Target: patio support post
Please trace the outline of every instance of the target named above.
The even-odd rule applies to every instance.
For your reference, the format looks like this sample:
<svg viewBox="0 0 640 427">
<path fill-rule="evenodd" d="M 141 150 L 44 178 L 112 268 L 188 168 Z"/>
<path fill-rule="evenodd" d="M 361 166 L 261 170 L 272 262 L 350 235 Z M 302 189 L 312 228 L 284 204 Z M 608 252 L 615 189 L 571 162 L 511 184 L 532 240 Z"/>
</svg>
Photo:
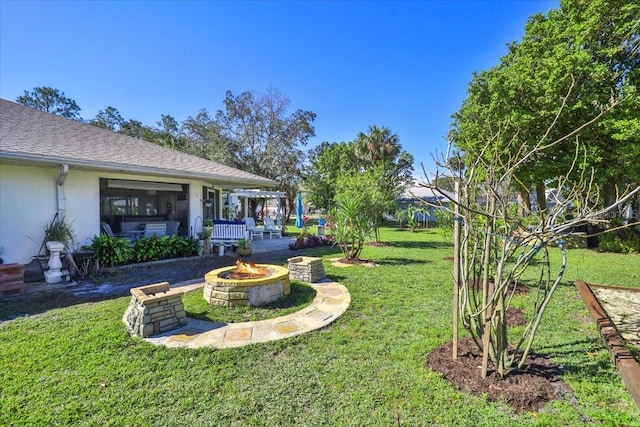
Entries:
<svg viewBox="0 0 640 427">
<path fill-rule="evenodd" d="M 279 196 L 277 197 L 276 198 L 277 202 L 276 219 L 276 225 L 280 226 L 282 221 L 281 220 L 281 197 Z"/>
<path fill-rule="evenodd" d="M 215 218 L 222 218 L 223 213 L 222 198 L 222 191 L 217 191 L 216 194 L 217 198 L 217 202 L 216 205 L 217 211 L 215 215 Z"/>
</svg>

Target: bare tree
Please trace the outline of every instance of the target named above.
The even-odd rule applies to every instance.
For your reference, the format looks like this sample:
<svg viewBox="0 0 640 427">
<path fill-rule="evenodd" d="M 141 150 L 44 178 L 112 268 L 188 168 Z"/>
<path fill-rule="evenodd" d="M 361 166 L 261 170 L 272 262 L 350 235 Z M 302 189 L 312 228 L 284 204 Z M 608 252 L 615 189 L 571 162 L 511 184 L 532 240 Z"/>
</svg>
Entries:
<svg viewBox="0 0 640 427">
<path fill-rule="evenodd" d="M 597 115 L 572 132 L 550 142 L 547 137 L 565 105 L 566 97 L 559 109 L 555 120 L 537 142 L 528 147 L 517 147 L 515 138 L 508 142 L 510 155 L 505 156 L 504 145 L 492 143 L 498 140 L 504 141 L 503 126 L 495 126 L 493 134 L 487 136 L 484 146 L 479 152 L 466 152 L 464 168 L 453 168 L 449 150 L 438 162 L 440 171 L 445 170 L 459 182 L 460 190 L 455 198 L 449 198 L 450 207 L 435 204 L 424 200 L 424 204 L 446 210 L 455 215 L 460 233 L 454 236 L 456 242 L 455 266 L 460 268 L 454 272 L 455 299 L 454 326 L 454 359 L 456 355 L 457 324 L 459 320 L 483 353 L 482 376 L 486 378 L 489 358 L 493 362 L 498 373 L 504 375 L 515 366 L 521 368 L 525 363 L 545 310 L 562 279 L 567 263 L 565 248 L 574 229 L 589 223 L 607 223 L 607 213 L 629 202 L 640 190 L 638 186 L 619 189 L 614 202 L 603 206 L 598 186 L 594 181 L 594 171 L 586 167 L 586 152 L 577 135 L 623 101 L 614 101 Z M 513 189 L 518 187 L 516 170 L 530 159 L 552 157 L 554 147 L 566 141 L 573 141 L 575 152 L 570 167 L 551 181 L 558 191 L 558 196 L 544 212 L 526 218 L 518 215 Z M 510 344 L 506 314 L 519 284 L 526 280 L 532 281 L 531 271 L 525 275 L 534 260 L 541 266 L 536 285 L 538 297 L 532 310 L 533 314 L 517 342 Z M 439 172 L 434 179 L 429 179 L 423 168 L 425 178 L 420 185 L 439 191 Z M 549 252 L 555 245 L 561 253 L 561 264 L 552 268 Z"/>
</svg>

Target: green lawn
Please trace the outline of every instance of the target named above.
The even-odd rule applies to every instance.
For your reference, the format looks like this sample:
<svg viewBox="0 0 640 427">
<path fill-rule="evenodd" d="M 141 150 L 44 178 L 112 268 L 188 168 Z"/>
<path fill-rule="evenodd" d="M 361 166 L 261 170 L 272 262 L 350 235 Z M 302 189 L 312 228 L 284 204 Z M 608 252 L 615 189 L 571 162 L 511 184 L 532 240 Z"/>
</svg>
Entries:
<svg viewBox="0 0 640 427">
<path fill-rule="evenodd" d="M 51 307 L 41 313 L 0 322 L 0 425 L 161 426 L 244 426 L 248 425 L 337 426 L 447 425 L 468 426 L 640 425 L 640 414 L 612 364 L 594 325 L 572 283 L 578 277 L 590 282 L 640 287 L 637 255 L 609 255 L 587 250 L 570 250 L 567 276 L 547 311 L 533 350 L 550 356 L 567 371 L 564 377 L 577 398 L 554 402 L 538 413 L 515 414 L 506 404 L 489 402 L 456 390 L 425 366 L 426 354 L 451 338 L 451 262 L 442 259 L 451 255 L 452 247 L 433 229 L 415 233 L 384 228 L 381 238 L 393 246 L 365 248 L 362 256 L 375 261 L 380 266 L 339 268 L 325 262 L 327 275 L 349 288 L 353 305 L 330 327 L 290 339 L 228 350 L 192 350 L 159 348 L 128 336 L 120 318 L 129 302 L 128 297 L 57 308 Z M 527 310 L 534 292 L 518 297 L 517 305 Z M 337 256 L 327 248 L 317 251 L 327 259 Z"/>
</svg>

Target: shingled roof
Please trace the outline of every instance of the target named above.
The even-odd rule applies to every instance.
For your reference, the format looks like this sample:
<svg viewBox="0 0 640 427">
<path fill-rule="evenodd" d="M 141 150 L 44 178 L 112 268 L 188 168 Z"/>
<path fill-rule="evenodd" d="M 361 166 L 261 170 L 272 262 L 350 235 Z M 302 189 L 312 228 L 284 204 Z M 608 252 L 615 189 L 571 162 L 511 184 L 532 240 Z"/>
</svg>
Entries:
<svg viewBox="0 0 640 427">
<path fill-rule="evenodd" d="M 0 161 L 33 164 L 68 164 L 70 168 L 79 168 L 172 177 L 199 179 L 210 181 L 228 188 L 251 187 L 268 187 L 277 184 L 270 179 L 152 143 L 123 135 L 101 128 L 30 108 L 4 99 L 0 99 Z"/>
</svg>

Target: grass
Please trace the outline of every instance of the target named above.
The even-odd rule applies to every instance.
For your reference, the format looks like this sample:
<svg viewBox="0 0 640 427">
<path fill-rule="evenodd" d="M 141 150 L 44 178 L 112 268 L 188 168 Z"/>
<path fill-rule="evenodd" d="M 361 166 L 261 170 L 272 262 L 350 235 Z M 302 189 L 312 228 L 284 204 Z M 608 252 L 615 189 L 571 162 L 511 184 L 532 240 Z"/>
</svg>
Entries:
<svg viewBox="0 0 640 427">
<path fill-rule="evenodd" d="M 226 350 L 201 349 L 197 350 L 159 348 L 126 334 L 121 317 L 130 300 L 126 297 L 75 305 L 61 298 L 59 307 L 48 301 L 45 309 L 22 310 L 34 314 L 0 322 L 0 425 L 68 425 L 91 426 L 149 425 L 175 426 L 250 425 L 340 426 L 441 425 L 481 426 L 640 425 L 640 413 L 623 385 L 572 282 L 579 277 L 591 282 L 640 287 L 637 255 L 609 255 L 587 250 L 570 250 L 567 276 L 547 310 L 533 349 L 547 355 L 565 368 L 564 378 L 577 398 L 554 402 L 538 413 L 515 414 L 508 406 L 458 391 L 424 365 L 427 353 L 451 338 L 451 262 L 443 259 L 452 253 L 452 246 L 433 229 L 415 233 L 383 228 L 382 240 L 392 244 L 388 247 L 367 246 L 361 256 L 375 261 L 379 267 L 336 267 L 325 261 L 325 272 L 350 290 L 353 304 L 337 321 L 322 330 L 285 340 Z M 535 292 L 517 297 L 517 305 L 528 311 Z M 315 252 L 327 259 L 337 256 L 324 247 Z M 19 304 L 14 300 L 0 303 L 0 314 L 4 304 Z"/>
<path fill-rule="evenodd" d="M 291 293 L 287 296 L 277 301 L 262 307 L 238 306 L 234 307 L 212 306 L 203 298 L 203 290 L 199 289 L 186 293 L 183 297 L 183 301 L 188 317 L 219 322 L 232 323 L 263 320 L 277 317 L 296 312 L 311 304 L 316 294 L 315 290 L 309 286 L 297 281 L 291 281 Z"/>
</svg>

